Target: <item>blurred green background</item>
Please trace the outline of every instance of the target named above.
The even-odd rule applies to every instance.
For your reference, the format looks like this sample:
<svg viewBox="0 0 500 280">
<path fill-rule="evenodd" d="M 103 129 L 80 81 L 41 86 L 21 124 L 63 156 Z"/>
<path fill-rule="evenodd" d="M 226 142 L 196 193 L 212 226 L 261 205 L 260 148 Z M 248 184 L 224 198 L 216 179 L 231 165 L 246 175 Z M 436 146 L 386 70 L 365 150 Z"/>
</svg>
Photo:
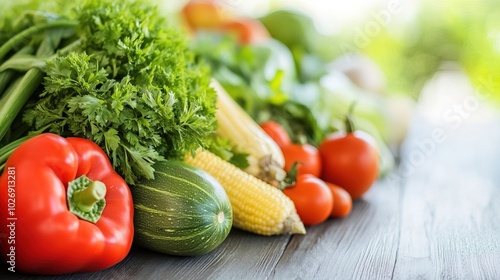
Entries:
<svg viewBox="0 0 500 280">
<path fill-rule="evenodd" d="M 298 52 L 298 47 L 324 61 L 332 61 L 347 53 L 366 55 L 377 63 L 384 73 L 387 87 L 383 90 L 388 94 L 402 94 L 417 98 L 425 82 L 445 63 L 454 63 L 466 72 L 478 90 L 486 91 L 494 96 L 492 102 L 500 103 L 500 83 L 498 75 L 500 68 L 500 1 L 494 0 L 444 0 L 440 1 L 422 0 L 367 0 L 339 1 L 317 0 L 256 0 L 252 1 L 234 0 L 219 0 L 220 6 L 228 12 L 237 12 L 253 17 L 262 18 L 277 10 L 292 10 L 299 15 L 294 17 L 275 17 L 276 21 L 281 21 L 281 25 L 275 22 L 271 28 L 281 29 L 281 33 L 293 33 L 296 38 L 290 39 L 289 43 L 302 46 L 291 46 Z M 169 1 L 161 2 L 169 10 L 180 9 L 187 1 Z"/>
<path fill-rule="evenodd" d="M 341 1 L 315 0 L 218 0 L 221 11 L 228 13 L 236 13 L 262 20 L 271 31 L 273 37 L 284 40 L 295 56 L 307 57 L 305 66 L 313 70 L 317 70 L 313 62 L 329 63 L 346 54 L 366 55 L 383 71 L 384 81 L 372 81 L 385 94 L 406 95 L 416 100 L 424 84 L 444 63 L 453 63 L 467 73 L 476 88 L 481 91 L 487 91 L 492 97 L 491 102 L 500 103 L 500 28 L 500 0 L 444 0 L 440 1 L 422 0 L 363 0 Z M 189 0 L 153 0 L 174 16 Z M 24 1 L 1 1 L 0 6 L 4 11 Z M 59 1 L 39 1 L 41 5 L 59 7 Z M 276 11 L 291 11 L 293 15 L 287 14 L 272 14 Z M 307 75 L 322 75 L 310 71 Z M 70 7 L 71 3 L 65 3 L 63 7 Z M 351 63 L 360 62 L 351 59 Z"/>
</svg>

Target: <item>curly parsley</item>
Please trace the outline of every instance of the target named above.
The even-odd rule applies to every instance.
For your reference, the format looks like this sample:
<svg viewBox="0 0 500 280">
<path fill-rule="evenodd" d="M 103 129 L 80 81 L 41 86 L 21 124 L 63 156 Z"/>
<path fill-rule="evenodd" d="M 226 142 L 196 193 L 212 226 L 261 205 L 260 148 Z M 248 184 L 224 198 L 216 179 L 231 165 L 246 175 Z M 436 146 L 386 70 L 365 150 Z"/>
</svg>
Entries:
<svg viewBox="0 0 500 280">
<path fill-rule="evenodd" d="M 57 55 L 46 62 L 43 90 L 24 113 L 23 119 L 34 131 L 46 127 L 48 131 L 64 136 L 84 137 L 98 143 L 109 156 L 115 168 L 130 184 L 141 178 L 153 178 L 153 164 L 166 158 L 177 158 L 200 147 L 208 147 L 209 137 L 215 130 L 216 94 L 210 86 L 210 74 L 207 67 L 194 60 L 194 55 L 190 50 L 185 35 L 167 25 L 154 6 L 145 1 L 88 0 L 74 11 L 78 22 L 77 31 L 78 46 L 66 55 Z"/>
</svg>

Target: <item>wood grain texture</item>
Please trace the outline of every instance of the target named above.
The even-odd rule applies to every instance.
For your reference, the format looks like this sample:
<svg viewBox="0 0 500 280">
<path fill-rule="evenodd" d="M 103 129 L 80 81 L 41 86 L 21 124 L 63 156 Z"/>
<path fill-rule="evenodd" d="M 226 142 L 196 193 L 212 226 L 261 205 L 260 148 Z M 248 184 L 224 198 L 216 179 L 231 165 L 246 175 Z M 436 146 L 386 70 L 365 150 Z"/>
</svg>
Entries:
<svg viewBox="0 0 500 280">
<path fill-rule="evenodd" d="M 500 206 L 497 202 L 500 198 L 500 116 L 488 107 L 487 101 L 477 97 L 467 84 L 461 73 L 441 73 L 431 82 L 423 96 L 419 112 L 403 151 L 405 159 L 399 168 L 404 181 L 402 188 L 400 237 L 393 279 L 500 279 Z M 437 132 L 441 137 L 435 138 Z"/>
<path fill-rule="evenodd" d="M 233 229 L 228 237 L 218 248 L 206 255 L 194 257 L 179 257 L 166 255 L 135 247 L 131 251 L 129 255 L 121 262 L 111 268 L 102 271 L 89 273 L 82 273 L 60 276 L 30 276 L 19 273 L 8 273 L 5 268 L 0 275 L 0 279 L 104 279 L 187 279 L 191 280 L 202 279 L 245 279 L 250 276 L 260 279 L 266 278 L 270 271 L 276 264 L 285 248 L 290 236 L 277 236 L 265 237 L 242 231 Z"/>
<path fill-rule="evenodd" d="M 453 132 L 454 136 L 438 147 L 426 159 L 426 163 L 419 166 L 414 166 L 413 171 L 406 179 L 402 190 L 400 239 L 394 274 L 394 279 L 500 279 L 500 203 L 500 175 L 497 170 L 500 166 L 500 129 L 499 123 L 476 124 L 465 127 L 459 131 Z M 409 146 L 408 151 L 414 150 L 417 146 Z"/>
<path fill-rule="evenodd" d="M 381 279 L 391 279 L 397 247 L 399 216 L 397 209 L 398 205 L 399 191 L 397 185 L 390 185 L 380 182 L 374 186 L 362 199 L 355 202 L 351 214 L 343 219 L 333 219 L 319 225 L 307 228 L 307 235 L 293 237 L 285 253 L 272 273 L 269 279 L 373 279 L 376 275 Z"/>
</svg>

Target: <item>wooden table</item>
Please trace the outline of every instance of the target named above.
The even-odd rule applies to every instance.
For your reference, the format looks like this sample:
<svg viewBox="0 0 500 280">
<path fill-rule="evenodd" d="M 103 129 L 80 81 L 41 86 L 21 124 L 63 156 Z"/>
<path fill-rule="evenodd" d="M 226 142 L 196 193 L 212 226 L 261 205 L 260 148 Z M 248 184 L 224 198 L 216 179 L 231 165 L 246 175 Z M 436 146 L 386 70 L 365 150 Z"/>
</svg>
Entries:
<svg viewBox="0 0 500 280">
<path fill-rule="evenodd" d="M 500 279 L 500 117 L 486 108 L 484 104 L 473 110 L 468 105 L 459 125 L 457 118 L 450 120 L 455 106 L 471 101 L 470 97 L 460 97 L 436 107 L 439 102 L 426 102 L 425 94 L 406 141 L 402 147 L 399 167 L 393 173 L 378 181 L 362 199 L 355 202 L 352 213 L 344 219 L 332 219 L 320 225 L 307 228 L 307 235 L 264 237 L 234 229 L 221 246 L 207 255 L 196 257 L 176 257 L 164 255 L 134 247 L 126 259 L 112 268 L 100 272 L 76 274 L 57 277 L 30 277 L 17 273 L 8 273 L 3 269 L 0 279 L 220 279 L 465 279 Z M 440 92 L 440 85 L 437 81 L 433 92 Z M 448 87 L 456 86 L 453 81 Z"/>
</svg>

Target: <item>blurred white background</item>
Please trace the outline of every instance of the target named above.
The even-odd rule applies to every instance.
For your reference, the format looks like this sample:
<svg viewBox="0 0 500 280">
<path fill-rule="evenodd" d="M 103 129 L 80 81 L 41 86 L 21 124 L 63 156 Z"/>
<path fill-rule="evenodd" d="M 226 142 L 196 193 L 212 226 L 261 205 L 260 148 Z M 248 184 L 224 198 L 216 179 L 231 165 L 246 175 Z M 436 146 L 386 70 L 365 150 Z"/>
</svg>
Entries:
<svg viewBox="0 0 500 280">
<path fill-rule="evenodd" d="M 319 31 L 328 34 L 334 34 L 349 25 L 361 24 L 367 21 L 374 20 L 379 20 L 390 12 L 390 23 L 396 26 L 398 22 L 402 22 L 412 20 L 418 10 L 421 0 L 358 0 L 342 1 L 320 0 L 255 0 L 251 1 L 239 0 L 219 0 L 221 7 L 227 11 L 254 17 L 259 17 L 275 9 L 284 8 L 298 9 L 312 15 Z M 188 0 L 161 0 L 166 8 L 176 10 L 180 9 Z"/>
</svg>

